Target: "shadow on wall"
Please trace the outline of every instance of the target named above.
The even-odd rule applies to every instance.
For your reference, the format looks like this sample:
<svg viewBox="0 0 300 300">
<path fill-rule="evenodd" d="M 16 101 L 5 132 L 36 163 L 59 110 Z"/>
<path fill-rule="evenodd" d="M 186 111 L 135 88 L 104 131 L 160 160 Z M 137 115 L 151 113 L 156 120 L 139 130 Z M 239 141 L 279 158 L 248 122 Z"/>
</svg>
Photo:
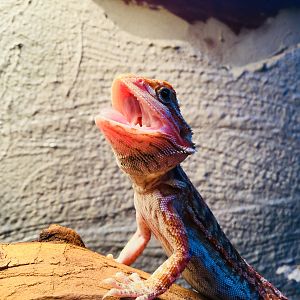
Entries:
<svg viewBox="0 0 300 300">
<path fill-rule="evenodd" d="M 109 18 L 121 28 L 130 33 L 144 38 L 188 41 L 195 49 L 200 51 L 218 63 L 231 67 L 239 67 L 269 58 L 300 42 L 299 22 L 300 18 L 300 1 L 258 1 L 239 1 L 235 0 L 227 1 L 201 1 L 191 0 L 187 1 L 179 0 L 174 1 L 156 0 L 139 1 L 123 0 L 93 0 L 105 9 Z"/>
<path fill-rule="evenodd" d="M 201 1 L 197 0 L 174 0 L 170 1 L 166 0 L 123 0 L 126 4 L 135 3 L 139 5 L 143 5 L 147 4 L 152 9 L 156 9 L 162 7 L 190 23 L 194 23 L 198 21 L 205 21 L 210 18 L 214 18 L 224 23 L 236 33 L 239 33 L 242 28 L 249 28 L 253 29 L 260 26 L 270 17 L 274 17 L 280 10 L 292 7 L 295 8 L 300 7 L 300 0 L 289 0 L 285 1 L 277 0 L 266 1 L 256 0 L 247 0 L 243 1 L 237 0 L 229 0 L 225 1 L 215 0 L 205 0 Z"/>
</svg>

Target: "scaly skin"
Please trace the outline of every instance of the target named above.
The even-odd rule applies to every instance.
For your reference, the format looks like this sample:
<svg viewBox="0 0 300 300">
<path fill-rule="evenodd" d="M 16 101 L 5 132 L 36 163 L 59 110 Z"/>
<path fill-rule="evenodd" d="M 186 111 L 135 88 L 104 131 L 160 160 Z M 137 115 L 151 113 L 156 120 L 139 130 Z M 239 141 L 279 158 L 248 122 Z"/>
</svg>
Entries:
<svg viewBox="0 0 300 300">
<path fill-rule="evenodd" d="M 160 241 L 169 258 L 146 281 L 142 281 L 135 273 L 128 277 L 122 273 L 117 273 L 115 277 L 104 280 L 113 287 L 105 296 L 130 297 L 140 300 L 150 300 L 165 292 L 181 274 L 200 294 L 210 299 L 233 299 L 237 300 L 274 299 L 288 299 L 277 289 L 254 270 L 239 254 L 225 235 L 211 211 L 179 165 L 184 159 L 195 151 L 191 138 L 192 131 L 181 115 L 175 91 L 170 84 L 164 81 L 150 79 L 128 74 L 116 78 L 112 86 L 112 109 L 106 111 L 96 118 L 96 123 L 111 145 L 121 169 L 128 174 L 133 183 L 137 225 L 137 231 L 129 241 L 116 260 L 127 265 L 132 264 L 145 248 L 152 234 Z"/>
</svg>

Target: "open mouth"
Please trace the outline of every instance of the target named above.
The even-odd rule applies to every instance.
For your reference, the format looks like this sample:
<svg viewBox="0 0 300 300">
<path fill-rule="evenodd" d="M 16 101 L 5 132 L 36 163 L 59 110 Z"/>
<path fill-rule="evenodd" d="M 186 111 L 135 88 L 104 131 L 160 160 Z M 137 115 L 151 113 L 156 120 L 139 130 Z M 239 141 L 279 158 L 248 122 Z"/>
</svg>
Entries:
<svg viewBox="0 0 300 300">
<path fill-rule="evenodd" d="M 113 144 L 121 141 L 125 141 L 129 143 L 139 143 L 139 145 L 143 145 L 145 141 L 149 144 L 149 138 L 153 138 L 155 145 L 160 145 L 160 147 L 168 149 L 172 152 L 187 154 L 191 154 L 195 152 L 194 145 L 191 140 L 191 132 L 188 125 L 184 121 L 181 116 L 176 114 L 179 124 L 174 119 L 167 105 L 163 104 L 157 97 L 155 90 L 161 86 L 160 82 L 148 80 L 143 78 L 132 75 L 124 75 L 116 78 L 112 85 L 112 107 L 106 110 L 102 110 L 100 115 L 96 117 L 95 121 L 97 126 L 104 134 L 109 141 Z M 180 126 L 181 122 L 183 125 L 182 129 Z"/>
<path fill-rule="evenodd" d="M 145 91 L 140 87 L 138 87 L 137 92 L 131 91 L 123 82 L 117 82 L 113 88 L 112 95 L 112 108 L 104 110 L 101 115 L 104 119 L 108 119 L 109 121 L 119 123 L 124 127 L 133 128 L 144 131 L 162 131 L 165 126 L 155 108 L 148 104 L 148 103 L 145 99 L 145 97 L 152 97 L 145 89 Z M 147 94 L 144 98 L 143 93 Z"/>
</svg>

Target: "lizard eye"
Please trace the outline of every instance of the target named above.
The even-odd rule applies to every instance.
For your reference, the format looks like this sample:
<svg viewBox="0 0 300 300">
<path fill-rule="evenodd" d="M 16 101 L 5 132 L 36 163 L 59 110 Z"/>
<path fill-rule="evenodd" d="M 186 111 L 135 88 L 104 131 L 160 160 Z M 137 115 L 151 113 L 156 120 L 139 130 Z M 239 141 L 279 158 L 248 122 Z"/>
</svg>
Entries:
<svg viewBox="0 0 300 300">
<path fill-rule="evenodd" d="M 169 88 L 163 87 L 156 91 L 158 97 L 162 102 L 166 104 L 171 102 L 171 101 L 174 96 L 174 94 Z"/>
</svg>

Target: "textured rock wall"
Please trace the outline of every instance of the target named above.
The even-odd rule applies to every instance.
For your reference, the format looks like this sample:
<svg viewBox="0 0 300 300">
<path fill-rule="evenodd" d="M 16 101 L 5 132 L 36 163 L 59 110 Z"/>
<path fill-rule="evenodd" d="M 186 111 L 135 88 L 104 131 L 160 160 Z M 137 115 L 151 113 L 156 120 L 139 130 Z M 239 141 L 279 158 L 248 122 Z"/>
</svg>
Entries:
<svg viewBox="0 0 300 300">
<path fill-rule="evenodd" d="M 149 40 L 129 34 L 116 26 L 106 15 L 101 6 L 92 1 L 41 1 L 36 0 L 28 1 L 0 1 L 0 92 L 1 98 L 0 121 L 0 239 L 7 242 L 34 239 L 39 231 L 50 223 L 57 223 L 68 226 L 78 231 L 88 247 L 103 253 L 111 252 L 117 254 L 135 229 L 135 219 L 130 182 L 118 169 L 109 146 L 94 125 L 94 116 L 110 102 L 110 84 L 116 74 L 130 72 L 168 80 L 174 85 L 181 100 L 183 114 L 194 130 L 194 138 L 199 151 L 183 163 L 185 169 L 218 218 L 223 228 L 246 259 L 294 300 L 300 296 L 299 285 L 291 274 L 300 260 L 299 187 L 299 156 L 300 48 L 292 45 L 281 54 L 238 71 L 225 67 L 183 41 Z M 135 266 L 151 272 L 165 258 L 157 242 L 153 241 Z"/>
</svg>

